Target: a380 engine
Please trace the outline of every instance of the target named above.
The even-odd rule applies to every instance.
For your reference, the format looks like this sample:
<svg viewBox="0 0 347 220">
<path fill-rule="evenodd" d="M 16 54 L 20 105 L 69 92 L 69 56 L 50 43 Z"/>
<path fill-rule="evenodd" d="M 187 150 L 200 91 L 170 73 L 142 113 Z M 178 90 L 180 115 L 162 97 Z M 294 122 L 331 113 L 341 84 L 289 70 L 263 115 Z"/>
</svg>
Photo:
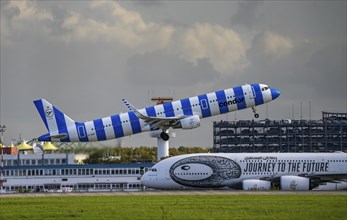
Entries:
<svg viewBox="0 0 347 220">
<path fill-rule="evenodd" d="M 243 190 L 270 190 L 271 188 L 271 182 L 269 181 L 262 180 L 248 179 L 250 180 L 245 180 L 242 182 L 242 186 Z"/>
<path fill-rule="evenodd" d="M 286 191 L 302 191 L 309 190 L 311 189 L 310 180 L 311 179 L 303 177 L 295 176 L 281 176 L 280 179 L 280 189 Z M 250 179 L 248 180 L 244 180 L 242 183 L 242 189 L 245 190 L 270 190 L 271 188 L 271 183 L 272 182 L 263 180 L 255 179 Z"/>
<path fill-rule="evenodd" d="M 285 190 L 289 191 L 296 190 L 309 190 L 310 188 L 310 179 L 308 178 L 296 176 L 281 176 L 280 180 L 280 184 L 281 190 Z"/>
<path fill-rule="evenodd" d="M 198 115 L 192 115 L 194 116 L 190 116 L 180 120 L 179 127 L 185 130 L 188 129 L 192 129 L 196 128 L 200 126 L 200 119 Z"/>
</svg>

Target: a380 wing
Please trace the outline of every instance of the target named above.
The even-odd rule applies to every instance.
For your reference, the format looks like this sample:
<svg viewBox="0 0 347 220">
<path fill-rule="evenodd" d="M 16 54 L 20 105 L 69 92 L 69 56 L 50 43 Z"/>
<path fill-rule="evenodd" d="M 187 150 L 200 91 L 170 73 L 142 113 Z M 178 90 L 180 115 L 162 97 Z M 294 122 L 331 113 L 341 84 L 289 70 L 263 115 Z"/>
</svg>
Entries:
<svg viewBox="0 0 347 220">
<path fill-rule="evenodd" d="M 310 178 L 311 184 L 320 185 L 329 182 L 335 182 L 346 181 L 347 179 L 347 174 L 343 173 L 337 174 L 321 174 L 307 173 L 303 173 L 296 176 Z M 265 180 L 270 181 L 274 183 L 279 183 L 280 181 L 280 176 L 283 176 L 288 174 L 283 174 L 281 175 L 274 175 L 260 178 L 261 180 Z"/>
<path fill-rule="evenodd" d="M 300 175 L 298 176 L 310 178 L 310 180 L 314 182 L 319 184 L 320 183 L 331 182 L 342 181 L 346 181 L 347 179 L 347 174 L 343 173 L 338 174 L 339 173 L 335 174 L 306 174 Z"/>
<path fill-rule="evenodd" d="M 132 105 L 125 99 L 122 100 L 129 110 L 130 111 L 134 112 L 136 116 L 144 121 L 149 125 L 151 125 L 152 129 L 157 129 L 159 128 L 165 130 L 178 124 L 180 119 L 184 118 L 184 115 L 179 117 L 157 117 L 147 116 L 142 114 Z"/>
</svg>

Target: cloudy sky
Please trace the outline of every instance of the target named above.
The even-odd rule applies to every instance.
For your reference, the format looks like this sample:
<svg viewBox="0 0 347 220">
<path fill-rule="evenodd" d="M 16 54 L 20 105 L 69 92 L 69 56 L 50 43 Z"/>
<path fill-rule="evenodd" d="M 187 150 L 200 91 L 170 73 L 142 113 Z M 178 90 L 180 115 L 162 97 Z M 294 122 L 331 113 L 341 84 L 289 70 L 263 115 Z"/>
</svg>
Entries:
<svg viewBox="0 0 347 220">
<path fill-rule="evenodd" d="M 294 106 L 294 119 L 304 118 L 321 119 L 321 111 L 347 112 L 346 29 L 346 1 L 138 1 L 1 1 L 1 23 L 0 124 L 8 126 L 4 139 L 6 145 L 19 136 L 28 140 L 47 132 L 32 101 L 43 97 L 77 121 L 85 121 L 127 111 L 121 99 L 125 98 L 138 108 L 151 105 L 150 96 L 173 96 L 179 99 L 249 83 L 265 83 L 282 91 L 280 98 L 266 106 L 258 106 L 259 119 L 292 119 Z M 252 119 L 253 115 L 250 109 L 202 120 L 202 127 L 189 131 L 176 131 L 177 137 L 170 142 L 170 146 L 212 146 L 212 120 Z M 123 139 L 124 146 L 155 146 L 157 142 L 146 133 Z M 311 115 L 308 109 L 311 102 Z"/>
</svg>

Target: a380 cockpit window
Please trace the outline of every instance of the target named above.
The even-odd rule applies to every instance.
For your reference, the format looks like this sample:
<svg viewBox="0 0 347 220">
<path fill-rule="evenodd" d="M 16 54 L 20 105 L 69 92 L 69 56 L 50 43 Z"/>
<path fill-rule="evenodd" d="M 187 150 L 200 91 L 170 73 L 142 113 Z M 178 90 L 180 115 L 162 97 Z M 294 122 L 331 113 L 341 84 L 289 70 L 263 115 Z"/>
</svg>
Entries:
<svg viewBox="0 0 347 220">
<path fill-rule="evenodd" d="M 152 168 L 151 171 L 153 172 L 157 172 L 157 169 L 156 168 Z"/>
</svg>

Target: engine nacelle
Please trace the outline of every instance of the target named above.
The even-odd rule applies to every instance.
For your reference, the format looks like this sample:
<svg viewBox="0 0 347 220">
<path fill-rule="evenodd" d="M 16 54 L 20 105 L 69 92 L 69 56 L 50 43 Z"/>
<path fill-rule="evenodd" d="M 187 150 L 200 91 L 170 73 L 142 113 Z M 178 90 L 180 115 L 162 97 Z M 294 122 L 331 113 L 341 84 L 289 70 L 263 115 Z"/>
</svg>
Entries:
<svg viewBox="0 0 347 220">
<path fill-rule="evenodd" d="M 196 128 L 200 126 L 200 119 L 198 115 L 192 115 L 194 116 L 187 117 L 183 119 L 180 120 L 180 127 L 185 130 L 186 129 L 192 129 Z"/>
<path fill-rule="evenodd" d="M 281 176 L 280 181 L 281 190 L 292 191 L 300 191 L 309 190 L 310 188 L 310 179 L 308 178 L 296 176 Z"/>
<path fill-rule="evenodd" d="M 319 187 L 314 188 L 313 190 L 330 191 L 347 190 L 347 182 L 329 182 L 324 184 L 317 186 Z"/>
<path fill-rule="evenodd" d="M 245 180 L 242 182 L 242 186 L 243 190 L 270 190 L 271 188 L 271 182 L 263 180 L 255 180 L 249 179 L 251 180 Z"/>
</svg>

